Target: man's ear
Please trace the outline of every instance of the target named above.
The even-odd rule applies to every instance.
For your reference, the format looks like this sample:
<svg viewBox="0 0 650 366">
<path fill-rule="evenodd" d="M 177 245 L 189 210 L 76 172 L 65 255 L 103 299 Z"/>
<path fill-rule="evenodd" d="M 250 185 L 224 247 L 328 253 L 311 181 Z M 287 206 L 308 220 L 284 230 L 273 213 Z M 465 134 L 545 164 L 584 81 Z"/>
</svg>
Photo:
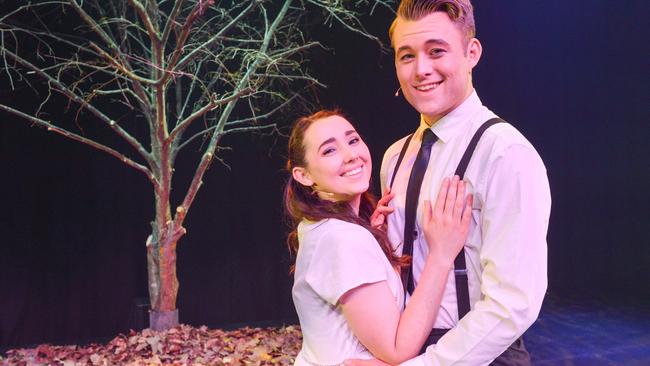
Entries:
<svg viewBox="0 0 650 366">
<path fill-rule="evenodd" d="M 469 63 L 471 69 L 473 69 L 478 63 L 482 54 L 482 46 L 478 39 L 472 38 L 469 42 L 467 48 L 467 56 Z"/>
<path fill-rule="evenodd" d="M 292 170 L 292 174 L 293 178 L 301 184 L 305 186 L 311 186 L 315 183 L 311 179 L 306 169 L 302 167 L 294 167 Z"/>
</svg>

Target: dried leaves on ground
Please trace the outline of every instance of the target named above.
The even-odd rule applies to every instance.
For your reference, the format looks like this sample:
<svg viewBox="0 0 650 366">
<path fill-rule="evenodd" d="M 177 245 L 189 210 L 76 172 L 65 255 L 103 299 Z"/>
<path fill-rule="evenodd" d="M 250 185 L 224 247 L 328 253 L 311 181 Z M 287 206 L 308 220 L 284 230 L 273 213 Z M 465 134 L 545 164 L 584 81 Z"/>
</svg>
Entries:
<svg viewBox="0 0 650 366">
<path fill-rule="evenodd" d="M 0 365 L 58 365 L 67 366 L 88 365 L 97 366 L 120 365 L 138 366 L 169 365 L 292 365 L 301 345 L 302 338 L 299 326 L 290 326 L 279 328 L 242 328 L 230 331 L 211 330 L 204 326 L 199 328 L 182 325 L 163 332 L 157 332 L 147 329 L 140 332 L 131 331 L 128 335 L 119 335 L 106 344 L 92 344 L 85 346 L 70 345 L 66 346 L 41 345 L 32 349 L 16 349 L 7 351 L 7 359 L 0 359 Z"/>
</svg>

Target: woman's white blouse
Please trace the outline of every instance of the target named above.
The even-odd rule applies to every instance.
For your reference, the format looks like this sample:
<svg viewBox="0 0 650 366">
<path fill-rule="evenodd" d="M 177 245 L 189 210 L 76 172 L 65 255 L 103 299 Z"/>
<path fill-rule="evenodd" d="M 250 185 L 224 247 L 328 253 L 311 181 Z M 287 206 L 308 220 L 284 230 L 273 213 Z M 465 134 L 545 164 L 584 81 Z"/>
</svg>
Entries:
<svg viewBox="0 0 650 366">
<path fill-rule="evenodd" d="M 341 296 L 350 290 L 364 284 L 386 281 L 400 310 L 403 304 L 403 291 L 400 279 L 370 232 L 358 225 L 335 219 L 326 219 L 318 222 L 302 221 L 298 227 L 299 249 L 297 255 L 293 289 L 292 293 L 294 302 L 300 321 L 303 337 L 302 347 L 296 359 L 295 365 L 338 365 L 348 358 L 368 359 L 373 357 L 354 335 L 348 325 L 338 302 Z"/>
</svg>

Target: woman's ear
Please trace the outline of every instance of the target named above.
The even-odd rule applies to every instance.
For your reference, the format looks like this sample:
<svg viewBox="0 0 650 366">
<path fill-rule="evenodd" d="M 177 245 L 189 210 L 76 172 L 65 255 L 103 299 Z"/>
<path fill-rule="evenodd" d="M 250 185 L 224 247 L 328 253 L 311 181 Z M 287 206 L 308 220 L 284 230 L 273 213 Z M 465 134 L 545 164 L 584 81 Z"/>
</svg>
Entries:
<svg viewBox="0 0 650 366">
<path fill-rule="evenodd" d="M 294 167 L 292 170 L 292 175 L 295 180 L 301 184 L 305 186 L 310 186 L 314 185 L 314 183 L 311 179 L 306 169 L 302 167 Z"/>
</svg>

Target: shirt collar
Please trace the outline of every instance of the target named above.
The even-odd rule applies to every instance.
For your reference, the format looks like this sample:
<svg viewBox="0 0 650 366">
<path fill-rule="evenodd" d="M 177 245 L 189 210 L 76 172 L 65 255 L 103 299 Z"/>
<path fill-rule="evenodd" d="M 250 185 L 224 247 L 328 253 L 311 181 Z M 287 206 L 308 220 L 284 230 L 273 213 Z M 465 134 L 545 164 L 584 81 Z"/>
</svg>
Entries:
<svg viewBox="0 0 650 366">
<path fill-rule="evenodd" d="M 435 134 L 443 143 L 447 143 L 451 139 L 457 134 L 463 132 L 466 126 L 466 122 L 470 120 L 473 115 L 483 106 L 475 90 L 473 90 L 469 97 L 453 110 L 436 122 L 430 127 Z M 421 115 L 419 128 L 416 132 L 417 137 L 421 140 L 421 137 L 424 130 L 429 127 L 425 121 L 423 116 Z"/>
</svg>

